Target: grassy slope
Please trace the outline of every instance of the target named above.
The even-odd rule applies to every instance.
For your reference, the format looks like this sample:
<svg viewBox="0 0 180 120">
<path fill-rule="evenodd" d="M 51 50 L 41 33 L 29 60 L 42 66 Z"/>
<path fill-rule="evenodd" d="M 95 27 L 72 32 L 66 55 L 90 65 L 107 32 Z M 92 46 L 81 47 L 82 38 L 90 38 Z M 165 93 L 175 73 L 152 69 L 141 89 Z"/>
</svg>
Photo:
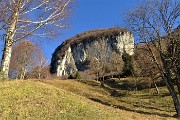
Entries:
<svg viewBox="0 0 180 120">
<path fill-rule="evenodd" d="M 145 120 L 147 118 L 144 116 L 140 116 L 140 115 L 136 113 L 128 112 L 122 110 L 118 110 L 111 107 L 105 106 L 87 99 L 81 96 L 79 96 L 65 90 L 60 89 L 51 85 L 40 82 L 30 81 L 1 81 L 0 84 L 0 119 L 4 119 L 11 120 L 17 119 L 38 120 L 36 119 L 44 120 L 42 119 L 51 120 L 61 120 L 59 119 L 68 120 L 101 120 L 99 119 L 106 120 L 114 120 L 137 119 L 141 119 L 141 118 Z M 97 94 L 99 93 L 95 93 L 93 94 Z"/>
<path fill-rule="evenodd" d="M 120 90 L 117 92 L 121 95 L 117 97 L 112 97 L 109 92 L 108 90 L 105 90 L 99 87 L 99 83 L 95 81 L 83 81 L 79 82 L 72 80 L 65 80 L 61 81 L 58 80 L 54 81 L 46 81 L 46 83 L 53 85 L 57 87 L 74 93 L 85 97 L 90 99 L 101 103 L 106 105 L 125 110 L 126 111 L 131 111 L 128 113 L 128 117 L 133 116 L 140 117 L 140 118 L 146 116 L 146 118 L 153 119 L 173 119 L 172 117 L 175 113 L 173 106 L 173 104 L 171 98 L 167 95 L 167 91 L 164 87 L 160 88 L 160 95 L 154 95 L 153 91 L 155 90 L 151 89 L 150 89 L 139 91 L 133 92 L 135 91 Z M 139 114 L 136 113 L 141 113 Z"/>
</svg>

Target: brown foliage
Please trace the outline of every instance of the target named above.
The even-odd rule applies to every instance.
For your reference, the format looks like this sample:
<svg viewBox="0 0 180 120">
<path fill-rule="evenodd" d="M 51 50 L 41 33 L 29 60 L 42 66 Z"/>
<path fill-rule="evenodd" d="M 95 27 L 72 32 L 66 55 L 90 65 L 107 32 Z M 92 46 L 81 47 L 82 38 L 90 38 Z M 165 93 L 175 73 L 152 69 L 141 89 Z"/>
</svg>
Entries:
<svg viewBox="0 0 180 120">
<path fill-rule="evenodd" d="M 27 74 L 27 73 L 31 72 L 32 69 L 38 65 L 39 65 L 40 57 L 43 56 L 41 51 L 35 44 L 31 42 L 26 40 L 27 41 L 23 41 L 13 46 L 13 50 L 11 59 L 10 70 L 11 77 L 20 79 L 24 79 Z"/>
<path fill-rule="evenodd" d="M 159 74 L 160 72 L 157 67 L 149 53 L 147 48 L 145 44 L 138 44 L 137 46 L 136 44 L 136 48 L 134 52 L 135 52 L 134 56 L 135 64 L 136 64 L 135 66 L 136 68 L 134 69 L 138 69 L 135 72 L 136 75 L 137 73 L 137 76 L 147 77 L 151 77 L 153 78 Z M 160 57 L 155 49 L 151 46 L 151 49 L 158 59 L 160 62 Z M 139 70 L 139 74 L 138 72 Z"/>
<path fill-rule="evenodd" d="M 44 79 L 49 78 L 50 74 L 49 71 L 49 67 L 45 66 L 41 67 L 43 66 L 38 66 L 34 68 L 33 69 L 28 76 L 29 79 L 35 78 L 36 79 Z"/>
</svg>

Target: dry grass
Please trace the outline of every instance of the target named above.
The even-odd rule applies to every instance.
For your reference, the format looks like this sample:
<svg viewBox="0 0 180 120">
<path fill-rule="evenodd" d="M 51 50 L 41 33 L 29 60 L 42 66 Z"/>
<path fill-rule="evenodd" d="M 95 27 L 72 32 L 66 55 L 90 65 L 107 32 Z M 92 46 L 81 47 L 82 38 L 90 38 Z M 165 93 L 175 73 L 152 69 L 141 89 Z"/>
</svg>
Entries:
<svg viewBox="0 0 180 120">
<path fill-rule="evenodd" d="M 94 91 L 92 96 L 96 96 L 96 94 L 104 95 L 108 94 L 99 88 L 95 93 L 95 88 L 90 87 L 86 86 L 82 87 L 84 85 L 75 81 L 46 81 L 49 83 L 56 84 L 60 84 L 55 87 L 51 85 L 36 81 L 32 81 L 0 81 L 0 119 L 5 120 L 12 120 L 16 119 L 21 120 L 25 119 L 28 120 L 81 120 L 136 120 L 144 119 L 143 120 L 154 118 L 160 118 L 155 116 L 148 116 L 122 110 L 115 109 L 92 101 L 82 96 L 73 94 L 72 92 L 68 92 L 67 89 L 74 88 L 72 91 L 76 91 L 75 87 L 79 87 L 78 88 L 79 95 L 82 91 L 88 90 L 84 88 L 88 88 L 89 91 L 82 93 L 88 95 L 87 92 Z M 64 83 L 64 85 L 68 85 L 70 87 L 63 87 L 64 90 L 62 90 L 60 83 Z M 98 91 L 102 91 L 99 94 Z"/>
<path fill-rule="evenodd" d="M 171 98 L 167 95 L 167 91 L 164 87 L 160 88 L 160 90 L 161 94 L 159 96 L 155 95 L 154 96 L 154 91 L 153 89 L 149 89 L 138 91 L 134 91 L 120 90 L 116 89 L 118 96 L 119 97 L 115 97 L 111 96 L 112 92 L 112 88 L 106 86 L 106 89 L 99 87 L 99 82 L 93 80 L 86 81 L 88 80 L 81 80 L 80 82 L 72 80 L 56 80 L 54 81 L 44 81 L 47 83 L 57 87 L 85 97 L 92 100 L 108 106 L 110 106 L 122 110 L 128 114 L 127 116 L 131 118 L 130 115 L 135 115 L 139 119 L 143 119 L 144 115 L 145 117 L 146 115 L 147 119 L 153 119 L 151 120 L 158 119 L 175 119 L 171 117 L 175 114 Z"/>
</svg>

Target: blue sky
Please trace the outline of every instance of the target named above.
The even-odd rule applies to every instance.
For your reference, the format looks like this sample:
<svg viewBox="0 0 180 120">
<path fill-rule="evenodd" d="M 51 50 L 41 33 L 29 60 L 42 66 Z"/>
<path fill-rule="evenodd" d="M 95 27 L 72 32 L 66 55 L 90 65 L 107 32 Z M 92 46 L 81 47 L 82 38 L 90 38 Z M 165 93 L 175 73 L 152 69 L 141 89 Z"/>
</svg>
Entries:
<svg viewBox="0 0 180 120">
<path fill-rule="evenodd" d="M 70 26 L 68 29 L 62 31 L 61 29 L 59 32 L 59 36 L 56 38 L 49 40 L 43 42 L 43 51 L 49 62 L 51 62 L 50 61 L 52 54 L 56 48 L 58 46 L 65 40 L 79 33 L 90 30 L 94 29 L 103 28 L 107 28 L 117 26 L 123 27 L 125 26 L 123 22 L 124 18 L 124 14 L 130 9 L 133 9 L 136 5 L 138 3 L 144 0 L 76 0 L 76 3 L 71 16 L 69 20 Z"/>
</svg>

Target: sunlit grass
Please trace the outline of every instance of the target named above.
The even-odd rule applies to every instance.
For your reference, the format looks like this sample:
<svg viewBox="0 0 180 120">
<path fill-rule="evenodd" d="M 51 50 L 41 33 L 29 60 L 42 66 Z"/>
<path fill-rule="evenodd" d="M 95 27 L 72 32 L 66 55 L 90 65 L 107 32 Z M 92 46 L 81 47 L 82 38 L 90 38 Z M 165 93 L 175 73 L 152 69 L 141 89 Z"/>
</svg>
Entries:
<svg viewBox="0 0 180 120">
<path fill-rule="evenodd" d="M 148 115 L 151 119 L 155 118 L 154 119 L 158 116 L 161 117 L 165 117 L 162 119 L 173 119 L 172 117 L 175 113 L 174 107 L 172 101 L 172 99 L 168 94 L 166 87 L 161 87 L 159 88 L 160 92 L 159 96 L 155 94 L 155 90 L 153 88 L 149 89 L 146 89 L 138 91 L 123 90 L 117 89 L 116 90 L 119 95 L 120 96 L 115 97 L 111 95 L 111 91 L 108 90 L 100 87 L 100 83 L 96 81 L 92 80 L 82 80 L 78 81 L 74 80 L 56 80 L 54 81 L 46 81 L 46 83 L 56 86 L 57 88 L 61 88 L 74 93 L 85 97 L 95 101 L 118 109 L 122 109 L 128 111 L 145 115 Z M 108 87 L 111 89 L 113 88 Z"/>
<path fill-rule="evenodd" d="M 140 109 L 148 106 L 157 107 L 161 110 L 162 114 L 168 115 L 166 110 L 164 110 L 161 106 L 165 105 L 158 101 L 157 99 L 168 100 L 166 101 L 166 106 L 168 109 L 170 103 L 167 102 L 170 97 L 166 98 L 166 96 L 157 98 L 153 96 L 153 99 L 147 99 L 139 95 L 147 93 L 143 91 L 139 91 L 134 93 L 128 93 L 128 95 L 123 97 L 112 97 L 109 91 L 105 90 L 99 86 L 99 82 L 95 81 L 82 81 L 80 82 L 72 80 L 67 80 L 59 81 L 61 80 L 56 80 L 41 82 L 32 80 L 20 81 L 0 81 L 0 119 L 5 120 L 16 120 L 14 119 L 22 120 L 26 119 L 27 120 L 137 120 L 144 119 L 142 120 L 167 119 L 174 119 L 169 117 L 163 117 L 159 115 L 153 114 L 153 108 L 147 108 L 151 111 L 147 111 L 147 109 Z M 138 106 L 141 112 L 136 111 Z M 174 108 L 170 108 L 170 113 L 171 111 Z M 159 106 L 155 105 L 159 104 Z"/>
<path fill-rule="evenodd" d="M 129 117 L 126 117 L 126 113 L 122 113 L 115 109 L 110 107 L 105 106 L 95 102 L 93 102 L 83 97 L 76 95 L 72 93 L 41 82 L 33 81 L 2 81 L 4 82 L 0 82 L 0 119 L 5 120 L 16 120 L 14 119 L 22 120 L 26 119 L 27 120 L 120 120 L 129 119 Z"/>
<path fill-rule="evenodd" d="M 63 91 L 60 91 L 56 89 L 49 87 L 46 85 L 40 83 L 30 82 L 10 81 L 12 82 L 7 82 L 1 83 L 0 88 L 1 88 L 0 97 L 0 102 L 1 100 L 0 107 L 1 105 L 0 112 L 1 118 L 8 119 L 59 119 L 72 118 L 76 118 L 80 119 L 80 116 L 89 117 L 87 113 L 90 112 L 95 115 L 95 113 L 87 108 L 86 106 L 80 103 L 80 100 L 77 100 L 77 104 L 75 101 L 76 101 L 76 97 L 67 94 Z"/>
</svg>

